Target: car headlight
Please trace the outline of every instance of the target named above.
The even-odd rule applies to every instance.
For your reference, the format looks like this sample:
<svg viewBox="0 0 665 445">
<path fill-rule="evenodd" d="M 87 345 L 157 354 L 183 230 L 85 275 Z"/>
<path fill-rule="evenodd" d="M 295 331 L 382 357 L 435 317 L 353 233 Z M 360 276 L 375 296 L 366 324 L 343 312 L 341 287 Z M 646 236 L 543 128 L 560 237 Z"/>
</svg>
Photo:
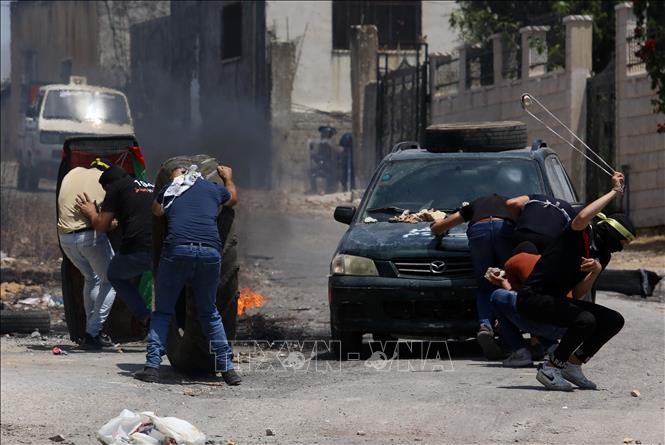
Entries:
<svg viewBox="0 0 665 445">
<path fill-rule="evenodd" d="M 368 258 L 350 255 L 341 254 L 334 257 L 331 263 L 331 275 L 349 275 L 372 276 L 378 276 L 378 272 L 375 265 L 374 261 Z"/>
</svg>

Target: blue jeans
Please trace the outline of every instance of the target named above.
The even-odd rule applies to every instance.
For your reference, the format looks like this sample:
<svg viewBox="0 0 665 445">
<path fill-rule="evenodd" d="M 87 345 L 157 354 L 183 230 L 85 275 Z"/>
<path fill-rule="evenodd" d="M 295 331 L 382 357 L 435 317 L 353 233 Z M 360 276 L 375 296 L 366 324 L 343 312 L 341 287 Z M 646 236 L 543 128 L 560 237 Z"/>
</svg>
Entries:
<svg viewBox="0 0 665 445">
<path fill-rule="evenodd" d="M 233 353 L 227 339 L 221 317 L 216 306 L 216 301 L 221 263 L 221 256 L 218 250 L 211 247 L 191 245 L 179 245 L 175 246 L 165 246 L 161 256 L 155 284 L 155 309 L 152 315 L 148 337 L 146 367 L 158 368 L 166 351 L 170 323 L 174 313 L 176 303 L 184 286 L 191 286 L 194 295 L 198 317 L 202 331 L 210 343 L 210 351 L 215 354 L 216 369 L 223 372 L 233 369 Z"/>
<path fill-rule="evenodd" d="M 132 282 L 134 278 L 138 277 L 144 273 L 152 270 L 152 253 L 148 251 L 137 252 L 124 254 L 120 253 L 116 254 L 109 265 L 108 274 L 108 278 L 115 289 L 117 294 L 124 302 L 132 313 L 138 320 L 143 321 L 150 317 L 150 312 L 142 298 L 137 285 Z"/>
<path fill-rule="evenodd" d="M 498 219 L 475 223 L 466 228 L 474 275 L 478 286 L 477 295 L 477 308 L 479 323 L 492 328 L 492 307 L 490 301 L 490 295 L 497 287 L 490 283 L 484 276 L 489 267 L 503 267 L 505 262 L 511 255 L 513 250 L 512 237 L 514 224 L 510 221 Z"/>
<path fill-rule="evenodd" d="M 59 234 L 60 244 L 64 253 L 74 266 L 78 268 L 84 278 L 83 297 L 84 308 L 86 315 L 86 332 L 93 337 L 98 335 L 111 310 L 116 295 L 115 291 L 107 277 L 107 271 L 114 254 L 112 247 L 106 234 L 98 233 L 94 230 L 84 231 L 85 232 Z"/>
<path fill-rule="evenodd" d="M 516 308 L 516 292 L 503 289 L 496 289 L 491 296 L 491 302 L 496 316 L 500 323 L 501 329 L 501 338 L 510 349 L 511 351 L 515 351 L 526 346 L 521 331 L 527 332 L 542 338 L 546 344 L 549 339 L 550 343 L 555 342 L 565 334 L 566 329 L 553 325 L 535 322 L 527 319 L 519 315 Z"/>
</svg>

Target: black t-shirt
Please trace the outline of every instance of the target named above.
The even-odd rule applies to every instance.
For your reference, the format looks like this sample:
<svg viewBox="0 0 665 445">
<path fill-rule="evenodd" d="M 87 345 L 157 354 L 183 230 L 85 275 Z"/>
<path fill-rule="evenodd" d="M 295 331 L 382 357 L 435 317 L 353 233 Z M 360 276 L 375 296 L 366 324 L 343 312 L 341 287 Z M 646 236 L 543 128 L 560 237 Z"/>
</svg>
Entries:
<svg viewBox="0 0 665 445">
<path fill-rule="evenodd" d="M 592 255 L 590 248 L 588 228 L 583 231 L 574 231 L 569 223 L 556 239 L 546 249 L 539 260 L 535 265 L 524 286 L 550 295 L 563 297 L 577 285 L 588 274 L 580 270 L 583 256 L 589 259 Z M 600 258 L 601 266 L 605 267 L 609 261 L 609 258 Z"/>
<path fill-rule="evenodd" d="M 152 250 L 152 217 L 151 208 L 155 185 L 126 176 L 108 185 L 101 210 L 113 213 L 119 224 L 122 234 L 120 253 L 131 253 Z"/>
<path fill-rule="evenodd" d="M 516 223 L 515 230 L 520 231 L 524 230 L 553 238 L 559 235 L 566 226 L 575 217 L 575 212 L 571 205 L 565 201 L 543 195 L 529 195 L 529 199 L 523 208 L 519 218 Z"/>
<path fill-rule="evenodd" d="M 461 207 L 459 211 L 464 221 L 469 222 L 472 224 L 482 219 L 490 217 L 512 220 L 505 203 L 508 198 L 495 194 L 489 196 L 477 198 L 472 202 Z"/>
</svg>

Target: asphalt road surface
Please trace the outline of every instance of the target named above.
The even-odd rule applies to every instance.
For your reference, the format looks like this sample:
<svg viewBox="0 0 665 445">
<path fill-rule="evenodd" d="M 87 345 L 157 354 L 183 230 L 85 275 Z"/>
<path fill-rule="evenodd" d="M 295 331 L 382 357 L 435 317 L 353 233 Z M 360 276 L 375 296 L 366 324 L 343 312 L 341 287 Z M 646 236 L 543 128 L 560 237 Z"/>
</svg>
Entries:
<svg viewBox="0 0 665 445">
<path fill-rule="evenodd" d="M 238 224 L 241 252 L 251 277 L 244 283 L 269 298 L 265 306 L 251 312 L 250 317 L 263 320 L 263 331 L 244 328 L 244 338 L 251 340 L 235 346 L 243 385 L 233 388 L 210 380 L 191 380 L 174 372 L 165 361 L 163 384 L 149 384 L 132 379 L 131 373 L 141 368 L 145 353 L 144 343 L 125 344 L 122 351 L 87 352 L 75 349 L 63 336 L 1 338 L 1 444 L 51 444 L 50 436 L 62 435 L 68 444 L 94 444 L 96 430 L 126 408 L 136 412 L 152 411 L 162 416 L 174 416 L 189 421 L 206 434 L 210 444 L 483 444 L 487 443 L 590 444 L 622 444 L 627 437 L 645 444 L 665 442 L 664 420 L 665 304 L 600 293 L 597 301 L 623 313 L 627 326 L 584 368 L 590 378 L 598 383 L 599 391 L 548 392 L 535 380 L 536 369 L 503 369 L 499 363 L 485 361 L 469 345 L 441 344 L 424 360 L 420 351 L 400 349 L 397 356 L 373 354 L 373 360 L 339 362 L 326 350 L 327 316 L 326 276 L 331 255 L 345 227 L 328 217 L 256 211 L 239 211 Z M 268 332 L 274 342 L 271 349 L 250 334 Z M 51 348 L 57 345 L 70 354 L 53 356 Z M 638 398 L 630 393 L 639 390 Z"/>
</svg>

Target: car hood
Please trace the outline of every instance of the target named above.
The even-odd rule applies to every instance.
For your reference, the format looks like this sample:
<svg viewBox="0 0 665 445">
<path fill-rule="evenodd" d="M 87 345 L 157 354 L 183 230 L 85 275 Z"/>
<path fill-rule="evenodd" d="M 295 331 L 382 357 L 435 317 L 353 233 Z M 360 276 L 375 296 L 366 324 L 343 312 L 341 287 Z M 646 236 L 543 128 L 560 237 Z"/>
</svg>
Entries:
<svg viewBox="0 0 665 445">
<path fill-rule="evenodd" d="M 446 251 L 468 252 L 468 241 L 466 235 L 466 224 L 452 228 L 445 237 L 436 237 L 430 232 L 429 223 L 418 223 L 414 224 L 404 223 L 376 222 L 378 223 L 360 223 L 352 224 L 343 237 L 338 247 L 338 253 L 357 255 L 380 260 L 401 257 L 422 257 L 424 253 L 429 257 L 442 255 Z"/>
</svg>

